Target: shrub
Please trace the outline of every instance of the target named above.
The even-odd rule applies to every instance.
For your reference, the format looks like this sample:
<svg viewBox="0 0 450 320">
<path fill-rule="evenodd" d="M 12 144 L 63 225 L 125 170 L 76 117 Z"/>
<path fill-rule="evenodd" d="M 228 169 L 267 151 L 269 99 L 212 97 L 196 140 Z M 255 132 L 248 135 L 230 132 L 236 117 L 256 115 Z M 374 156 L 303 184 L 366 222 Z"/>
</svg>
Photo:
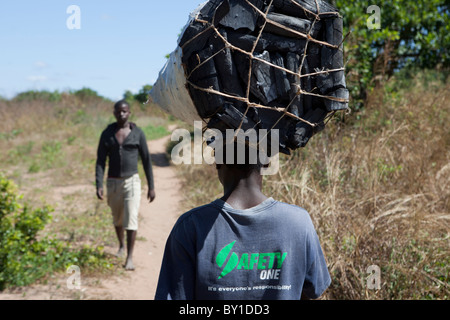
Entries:
<svg viewBox="0 0 450 320">
<path fill-rule="evenodd" d="M 40 100 L 48 102 L 57 102 L 61 101 L 61 94 L 57 91 L 50 92 L 45 90 L 39 91 L 29 90 L 31 91 L 27 91 L 17 94 L 14 98 L 14 100 L 19 101 L 27 101 L 27 102 L 31 101 Z"/>
<path fill-rule="evenodd" d="M 72 264 L 88 268 L 109 268 L 111 265 L 107 260 L 101 248 L 92 248 L 86 245 L 80 250 L 73 249 L 64 242 L 57 239 L 38 235 L 52 219 L 50 213 L 54 210 L 49 206 L 32 210 L 27 204 L 19 204 L 21 197 L 17 195 L 17 188 L 13 182 L 7 179 L 0 172 L 0 291 L 8 287 L 28 285 L 54 271 L 63 270 Z"/>
</svg>

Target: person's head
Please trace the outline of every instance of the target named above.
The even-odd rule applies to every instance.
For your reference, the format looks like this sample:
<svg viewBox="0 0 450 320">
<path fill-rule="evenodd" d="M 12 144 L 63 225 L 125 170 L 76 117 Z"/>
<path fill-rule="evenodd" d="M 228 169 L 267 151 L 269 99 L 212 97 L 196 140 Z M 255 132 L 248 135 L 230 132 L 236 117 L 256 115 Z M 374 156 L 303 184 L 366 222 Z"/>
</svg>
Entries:
<svg viewBox="0 0 450 320">
<path fill-rule="evenodd" d="M 248 144 L 235 142 L 224 144 L 220 150 L 215 149 L 216 163 L 216 167 L 219 179 L 222 184 L 229 178 L 233 179 L 242 179 L 250 177 L 252 175 L 261 177 L 260 171 L 263 166 L 260 161 L 257 149 L 250 147 Z"/>
<path fill-rule="evenodd" d="M 121 100 L 117 102 L 116 102 L 114 106 L 114 112 L 113 112 L 118 124 L 125 124 L 128 120 L 129 117 L 131 113 L 129 105 L 125 100 Z"/>
</svg>

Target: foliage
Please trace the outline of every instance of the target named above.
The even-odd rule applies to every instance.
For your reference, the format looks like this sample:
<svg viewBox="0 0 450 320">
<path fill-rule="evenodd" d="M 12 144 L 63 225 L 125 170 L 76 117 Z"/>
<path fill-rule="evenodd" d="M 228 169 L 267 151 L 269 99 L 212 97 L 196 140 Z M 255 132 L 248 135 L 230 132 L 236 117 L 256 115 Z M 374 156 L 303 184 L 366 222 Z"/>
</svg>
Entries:
<svg viewBox="0 0 450 320">
<path fill-rule="evenodd" d="M 102 98 L 97 92 L 89 88 L 85 87 L 82 88 L 82 89 L 74 91 L 73 94 L 82 100 L 84 100 L 90 98 Z"/>
<path fill-rule="evenodd" d="M 362 107 L 368 92 L 375 86 L 376 82 L 383 81 L 389 78 L 400 69 L 413 67 L 421 69 L 438 67 L 444 70 L 450 68 L 450 32 L 449 3 L 445 0 L 434 0 L 420 1 L 402 0 L 384 1 L 380 3 L 372 3 L 378 5 L 380 9 L 380 29 L 368 29 L 367 20 L 372 17 L 373 12 L 367 13 L 367 9 L 371 3 L 363 0 L 336 0 L 331 2 L 339 9 L 344 21 L 344 35 L 351 31 L 344 43 L 344 47 L 347 64 L 346 68 L 347 72 L 348 86 L 351 90 L 352 100 L 352 106 L 358 108 Z"/>
<path fill-rule="evenodd" d="M 3 174 L 0 174 L 0 290 L 13 286 L 22 286 L 27 285 L 45 276 L 53 271 L 62 270 L 73 264 L 83 267 L 93 268 L 98 267 L 110 267 L 101 248 L 93 248 L 86 246 L 79 250 L 75 250 L 61 241 L 47 236 L 39 237 L 38 233 L 44 229 L 47 223 L 51 221 L 52 208 L 48 206 L 32 210 L 27 204 L 23 205 L 19 203 L 20 198 L 17 194 L 17 189 L 13 182 L 5 178 Z"/>
<path fill-rule="evenodd" d="M 152 87 L 151 85 L 144 85 L 134 97 L 138 102 L 143 103 L 147 102 L 149 98 L 148 95 L 149 91 L 153 88 Z"/>
<path fill-rule="evenodd" d="M 139 91 L 137 94 L 133 94 L 130 90 L 125 91 L 124 96 L 123 94 L 123 99 L 127 101 L 130 105 L 136 102 L 142 105 L 143 104 L 147 102 L 149 98 L 148 94 L 151 89 L 152 89 L 152 85 L 144 85 Z"/>
<path fill-rule="evenodd" d="M 61 100 L 61 94 L 57 91 L 49 92 L 51 91 L 44 90 L 40 91 L 30 90 L 31 91 L 27 91 L 17 94 L 14 98 L 14 100 L 19 101 L 33 101 L 40 100 L 50 102 L 56 102 Z"/>
</svg>

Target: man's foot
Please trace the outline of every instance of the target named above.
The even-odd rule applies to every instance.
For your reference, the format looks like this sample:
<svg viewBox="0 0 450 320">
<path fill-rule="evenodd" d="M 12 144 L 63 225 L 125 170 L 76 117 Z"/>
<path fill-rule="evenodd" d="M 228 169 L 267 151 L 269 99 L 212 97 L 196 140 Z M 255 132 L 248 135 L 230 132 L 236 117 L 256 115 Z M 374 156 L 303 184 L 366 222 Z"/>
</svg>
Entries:
<svg viewBox="0 0 450 320">
<path fill-rule="evenodd" d="M 125 270 L 130 271 L 134 271 L 135 269 L 135 268 L 131 259 L 127 259 L 125 264 L 124 266 Z"/>
<path fill-rule="evenodd" d="M 116 257 L 123 257 L 125 251 L 123 247 L 120 247 L 117 253 L 116 252 Z"/>
</svg>

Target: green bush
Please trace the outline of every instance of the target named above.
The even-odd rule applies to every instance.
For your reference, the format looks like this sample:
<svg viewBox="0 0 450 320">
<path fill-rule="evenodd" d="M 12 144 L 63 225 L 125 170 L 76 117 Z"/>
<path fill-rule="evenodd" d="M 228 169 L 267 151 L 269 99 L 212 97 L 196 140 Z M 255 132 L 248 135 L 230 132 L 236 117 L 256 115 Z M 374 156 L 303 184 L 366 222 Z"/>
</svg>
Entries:
<svg viewBox="0 0 450 320">
<path fill-rule="evenodd" d="M 85 100 L 89 98 L 102 98 L 97 92 L 89 88 L 85 87 L 82 88 L 82 89 L 74 91 L 73 94 L 78 97 L 82 100 Z"/>
<path fill-rule="evenodd" d="M 331 1 L 339 10 L 343 18 L 344 36 L 350 32 L 344 43 L 347 83 L 351 93 L 350 107 L 357 110 L 363 107 L 366 102 L 365 100 L 378 81 L 384 82 L 402 69 L 412 69 L 416 74 L 416 68 L 423 69 L 432 69 L 439 68 L 442 74 L 448 75 L 450 64 L 450 6 L 447 0 L 432 0 L 422 1 L 400 0 L 371 2 L 364 0 L 333 0 Z M 371 4 L 380 6 L 380 24 L 379 29 L 371 28 L 367 25 L 368 20 L 373 22 L 372 16 L 374 12 L 368 10 Z"/>
<path fill-rule="evenodd" d="M 30 284 L 54 271 L 63 270 L 73 264 L 86 269 L 99 268 L 110 268 L 111 266 L 101 248 L 93 248 L 86 246 L 79 250 L 75 250 L 64 242 L 57 239 L 38 235 L 52 219 L 50 213 L 54 210 L 49 206 L 32 210 L 27 204 L 19 204 L 21 197 L 17 195 L 17 188 L 13 182 L 7 179 L 0 172 L 0 291 L 8 287 L 23 286 Z"/>
<path fill-rule="evenodd" d="M 53 92 L 45 90 L 40 91 L 30 90 L 17 94 L 14 98 L 14 100 L 19 101 L 33 101 L 40 100 L 50 102 L 57 102 L 61 101 L 61 93 L 55 90 Z"/>
</svg>

